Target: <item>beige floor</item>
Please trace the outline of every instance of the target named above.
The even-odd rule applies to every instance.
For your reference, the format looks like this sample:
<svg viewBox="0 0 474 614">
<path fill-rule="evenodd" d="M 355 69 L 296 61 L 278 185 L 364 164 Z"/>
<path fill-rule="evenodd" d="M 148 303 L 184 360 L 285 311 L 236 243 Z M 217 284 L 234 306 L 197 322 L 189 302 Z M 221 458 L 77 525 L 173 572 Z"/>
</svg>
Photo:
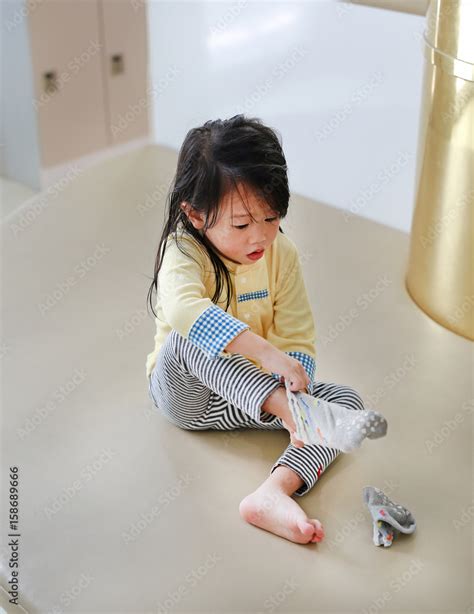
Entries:
<svg viewBox="0 0 474 614">
<path fill-rule="evenodd" d="M 154 322 L 144 309 L 163 217 L 163 193 L 175 169 L 176 153 L 151 146 L 87 170 L 24 218 L 22 210 L 4 224 L 2 369 L 4 390 L 3 435 L 3 469 L 14 464 L 20 467 L 21 603 L 28 612 L 168 612 L 467 612 L 472 603 L 472 379 L 473 345 L 429 319 L 411 300 L 404 285 L 408 245 L 406 234 L 357 217 L 346 219 L 342 211 L 294 196 L 284 228 L 299 246 L 318 332 L 317 379 L 349 384 L 359 390 L 368 405 L 386 415 L 389 425 L 386 438 L 366 442 L 353 454 L 339 456 L 308 495 L 297 499 L 307 513 L 322 520 L 327 538 L 320 544 L 299 546 L 245 523 L 238 514 L 238 502 L 261 483 L 288 440 L 286 431 L 189 432 L 177 429 L 154 411 L 146 389 L 145 359 L 153 344 Z M 413 512 L 419 526 L 413 536 L 401 536 L 390 549 L 373 546 L 371 522 L 361 497 L 364 485 L 378 486 Z M 2 533 L 2 584 L 6 589 L 8 553 L 5 527 Z"/>
<path fill-rule="evenodd" d="M 13 215 L 15 211 L 19 211 L 21 207 L 25 207 L 28 202 L 35 196 L 35 191 L 26 185 L 17 183 L 1 177 L 0 180 L 0 221 L 14 219 Z"/>
</svg>

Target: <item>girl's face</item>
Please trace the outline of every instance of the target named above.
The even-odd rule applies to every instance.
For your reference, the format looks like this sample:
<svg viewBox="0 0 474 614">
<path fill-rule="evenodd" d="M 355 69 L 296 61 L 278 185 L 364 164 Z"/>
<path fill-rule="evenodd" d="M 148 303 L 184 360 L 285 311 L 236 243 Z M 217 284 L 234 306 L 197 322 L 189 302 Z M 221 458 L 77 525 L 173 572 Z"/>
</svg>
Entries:
<svg viewBox="0 0 474 614">
<path fill-rule="evenodd" d="M 264 255 L 264 251 L 270 247 L 279 231 L 280 218 L 269 206 L 266 202 L 259 199 L 242 184 L 238 184 L 239 190 L 247 204 L 247 208 L 243 205 L 241 197 L 233 191 L 228 193 L 221 201 L 215 224 L 212 228 L 207 229 L 205 235 L 219 253 L 230 260 L 240 264 L 249 264 L 258 260 Z M 204 218 L 186 203 L 180 204 L 194 227 L 199 230 L 204 227 Z M 262 250 L 260 258 L 249 258 L 250 253 Z M 253 217 L 249 216 L 249 210 Z"/>
</svg>

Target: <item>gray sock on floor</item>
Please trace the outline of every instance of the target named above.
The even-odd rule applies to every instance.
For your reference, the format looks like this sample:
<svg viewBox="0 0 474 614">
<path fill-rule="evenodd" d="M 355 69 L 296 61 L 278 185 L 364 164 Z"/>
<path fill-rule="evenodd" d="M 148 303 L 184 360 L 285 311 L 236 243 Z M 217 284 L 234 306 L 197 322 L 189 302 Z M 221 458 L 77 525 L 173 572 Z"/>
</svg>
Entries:
<svg viewBox="0 0 474 614">
<path fill-rule="evenodd" d="M 340 449 L 343 452 L 348 453 L 361 446 L 362 441 L 366 438 L 374 439 L 385 436 L 387 431 L 387 421 L 381 414 L 373 410 L 353 410 L 336 403 L 332 403 L 305 393 L 290 391 L 289 383 L 285 382 L 287 396 L 296 428 L 296 437 L 306 444 L 320 444 Z"/>
<path fill-rule="evenodd" d="M 381 490 L 373 486 L 366 486 L 363 490 L 363 499 L 367 506 L 374 522 L 373 531 L 373 541 L 376 546 L 382 546 L 387 547 L 391 546 L 394 540 L 400 533 L 409 534 L 414 533 L 416 526 L 415 519 L 409 510 L 403 506 L 393 501 Z"/>
</svg>

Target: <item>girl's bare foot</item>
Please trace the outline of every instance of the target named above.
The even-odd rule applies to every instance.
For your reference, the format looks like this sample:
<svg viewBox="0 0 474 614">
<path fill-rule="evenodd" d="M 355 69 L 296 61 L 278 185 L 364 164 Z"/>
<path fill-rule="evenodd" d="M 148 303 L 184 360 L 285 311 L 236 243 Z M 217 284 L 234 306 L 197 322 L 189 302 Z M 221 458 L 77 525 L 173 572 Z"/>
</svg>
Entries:
<svg viewBox="0 0 474 614">
<path fill-rule="evenodd" d="M 303 544 L 322 541 L 324 537 L 324 530 L 319 520 L 309 518 L 295 500 L 290 497 L 288 486 L 289 471 L 296 476 L 294 472 L 287 467 L 278 466 L 265 482 L 255 491 L 244 498 L 239 505 L 239 511 L 243 519 L 252 524 L 293 542 Z M 298 488 L 303 482 L 297 475 L 299 484 L 292 492 Z M 281 482 L 282 478 L 286 480 L 286 484 Z"/>
</svg>

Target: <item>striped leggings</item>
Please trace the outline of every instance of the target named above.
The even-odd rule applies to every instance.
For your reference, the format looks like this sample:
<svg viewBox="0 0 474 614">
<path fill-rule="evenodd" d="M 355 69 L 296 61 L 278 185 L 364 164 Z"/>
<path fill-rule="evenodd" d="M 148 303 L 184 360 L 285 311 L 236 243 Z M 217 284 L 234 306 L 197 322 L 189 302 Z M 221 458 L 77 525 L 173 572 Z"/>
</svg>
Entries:
<svg viewBox="0 0 474 614">
<path fill-rule="evenodd" d="M 168 420 L 180 428 L 192 430 L 254 428 L 267 430 L 284 429 L 281 419 L 261 409 L 261 405 L 274 390 L 283 385 L 273 376 L 260 369 L 241 354 L 211 359 L 191 342 L 172 328 L 157 356 L 156 364 L 149 378 L 149 394 L 156 407 L 160 409 Z M 294 494 L 300 497 L 309 491 L 332 461 L 342 452 L 338 449 L 319 445 L 307 445 L 299 449 L 290 443 L 271 468 L 270 474 L 281 464 L 293 469 L 305 483 Z M 352 387 L 332 383 L 312 382 L 310 386 L 312 396 L 356 410 L 364 410 L 363 400 Z"/>
</svg>

